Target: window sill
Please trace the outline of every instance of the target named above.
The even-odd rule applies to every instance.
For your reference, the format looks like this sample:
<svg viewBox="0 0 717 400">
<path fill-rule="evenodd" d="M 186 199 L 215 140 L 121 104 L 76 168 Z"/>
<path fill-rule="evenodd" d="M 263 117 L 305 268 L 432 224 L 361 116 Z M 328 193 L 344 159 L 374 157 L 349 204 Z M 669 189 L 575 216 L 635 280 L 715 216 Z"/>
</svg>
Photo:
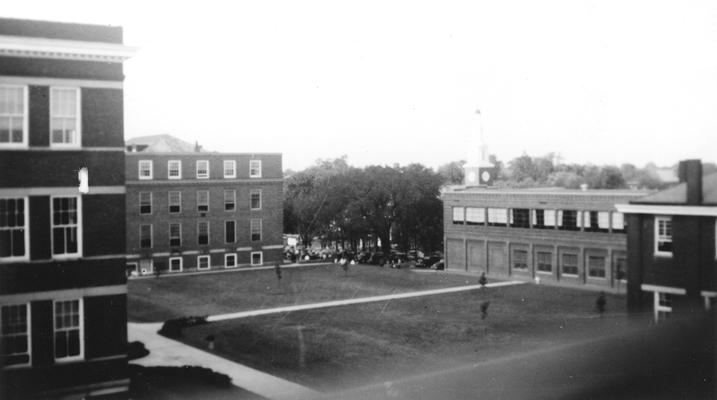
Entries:
<svg viewBox="0 0 717 400">
<path fill-rule="evenodd" d="M 655 252 L 654 255 L 655 257 L 662 258 L 671 258 L 673 257 L 673 253 L 665 253 Z"/>
<path fill-rule="evenodd" d="M 72 357 L 58 359 L 54 359 L 54 363 L 57 364 L 69 364 L 73 363 L 84 362 L 85 360 L 83 355 Z"/>
</svg>

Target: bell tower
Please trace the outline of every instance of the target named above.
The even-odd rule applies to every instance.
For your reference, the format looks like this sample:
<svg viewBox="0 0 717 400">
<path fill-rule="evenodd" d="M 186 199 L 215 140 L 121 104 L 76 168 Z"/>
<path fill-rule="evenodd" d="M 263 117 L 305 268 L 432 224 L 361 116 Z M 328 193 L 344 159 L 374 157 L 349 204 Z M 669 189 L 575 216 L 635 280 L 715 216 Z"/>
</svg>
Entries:
<svg viewBox="0 0 717 400">
<path fill-rule="evenodd" d="M 480 110 L 475 111 L 479 121 L 479 127 L 478 131 L 471 135 L 469 142 L 468 149 L 467 162 L 464 166 L 464 183 L 466 187 L 487 186 L 491 186 L 495 178 L 496 171 L 495 166 L 489 161 L 488 147 L 485 141 L 483 130 L 482 118 Z"/>
</svg>

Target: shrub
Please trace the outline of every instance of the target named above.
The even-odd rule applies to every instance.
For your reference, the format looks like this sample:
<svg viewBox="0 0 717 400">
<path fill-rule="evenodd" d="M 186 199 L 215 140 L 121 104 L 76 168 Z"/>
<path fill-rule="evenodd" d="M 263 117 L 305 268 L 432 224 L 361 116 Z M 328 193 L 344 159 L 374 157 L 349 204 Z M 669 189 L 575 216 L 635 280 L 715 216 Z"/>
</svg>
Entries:
<svg viewBox="0 0 717 400">
<path fill-rule="evenodd" d="M 167 337 L 172 338 L 176 338 L 181 336 L 183 328 L 207 323 L 207 316 L 191 316 L 185 317 L 176 318 L 165 321 L 162 327 L 158 332 L 160 334 Z"/>
<path fill-rule="evenodd" d="M 150 353 L 145 347 L 144 343 L 137 341 L 132 342 L 128 343 L 127 349 L 128 361 L 129 361 L 145 357 Z"/>
</svg>

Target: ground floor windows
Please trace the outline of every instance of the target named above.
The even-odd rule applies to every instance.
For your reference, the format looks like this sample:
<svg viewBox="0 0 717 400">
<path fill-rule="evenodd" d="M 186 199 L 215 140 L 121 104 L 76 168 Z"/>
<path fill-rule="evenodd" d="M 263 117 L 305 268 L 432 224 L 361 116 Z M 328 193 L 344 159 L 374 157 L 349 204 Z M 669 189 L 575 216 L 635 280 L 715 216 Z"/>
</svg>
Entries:
<svg viewBox="0 0 717 400">
<path fill-rule="evenodd" d="M 563 275 L 574 276 L 578 276 L 578 255 L 571 253 L 563 253 L 561 260 L 561 270 Z"/>
<path fill-rule="evenodd" d="M 537 271 L 540 273 L 552 273 L 552 253 L 548 252 L 538 251 L 536 257 Z"/>
<path fill-rule="evenodd" d="M 655 322 L 668 318 L 673 311 L 673 306 L 674 296 L 686 294 L 686 290 L 678 288 L 658 286 L 644 284 L 640 287 L 643 291 L 652 292 L 653 296 L 653 315 Z"/>
<path fill-rule="evenodd" d="M 526 250 L 522 250 L 514 249 L 512 252 L 512 263 L 513 269 L 520 270 L 528 270 L 528 253 Z"/>
<path fill-rule="evenodd" d="M 0 365 L 9 366 L 30 365 L 30 348 L 31 344 L 30 339 L 30 311 L 29 304 L 20 304 L 16 305 L 5 305 L 0 308 Z"/>
<path fill-rule="evenodd" d="M 197 269 L 199 270 L 203 270 L 210 269 L 210 256 L 207 255 L 197 256 Z"/>
<path fill-rule="evenodd" d="M 71 361 L 83 358 L 83 303 L 81 299 L 76 300 L 60 301 L 54 301 L 54 353 L 56 361 Z"/>
<path fill-rule="evenodd" d="M 233 268 L 237 266 L 237 258 L 236 254 L 225 254 L 225 267 L 228 268 Z"/>
<path fill-rule="evenodd" d="M 174 257 L 169 259 L 169 271 L 172 272 L 181 272 L 183 269 L 183 261 L 182 257 Z"/>
<path fill-rule="evenodd" d="M 592 278 L 605 278 L 606 274 L 605 270 L 605 266 L 606 262 L 605 257 L 601 256 L 597 256 L 589 255 L 587 258 L 588 272 L 588 276 Z"/>
<path fill-rule="evenodd" d="M 263 264 L 263 256 L 262 252 L 252 252 L 251 255 L 251 265 L 254 266 L 258 266 Z"/>
<path fill-rule="evenodd" d="M 701 296 L 703 297 L 705 310 L 709 310 L 715 307 L 715 305 L 717 302 L 717 292 L 701 291 Z"/>
<path fill-rule="evenodd" d="M 627 262 L 626 258 L 618 257 L 615 261 L 615 280 L 625 283 L 627 279 Z"/>
</svg>

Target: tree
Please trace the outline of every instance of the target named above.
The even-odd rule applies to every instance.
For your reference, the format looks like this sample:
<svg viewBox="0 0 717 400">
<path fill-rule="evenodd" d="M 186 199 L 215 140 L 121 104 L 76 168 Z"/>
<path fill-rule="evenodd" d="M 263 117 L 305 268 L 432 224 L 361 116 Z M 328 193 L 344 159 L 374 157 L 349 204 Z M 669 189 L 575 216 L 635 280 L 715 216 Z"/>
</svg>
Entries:
<svg viewBox="0 0 717 400">
<path fill-rule="evenodd" d="M 438 173 L 443 177 L 445 184 L 453 184 L 458 185 L 463 184 L 464 178 L 464 170 L 463 168 L 466 163 L 465 159 L 458 161 L 453 161 L 442 165 L 438 167 Z"/>
<path fill-rule="evenodd" d="M 602 189 L 616 189 L 628 187 L 620 169 L 614 166 L 604 166 L 600 171 L 597 178 L 597 182 L 595 188 Z"/>
</svg>

